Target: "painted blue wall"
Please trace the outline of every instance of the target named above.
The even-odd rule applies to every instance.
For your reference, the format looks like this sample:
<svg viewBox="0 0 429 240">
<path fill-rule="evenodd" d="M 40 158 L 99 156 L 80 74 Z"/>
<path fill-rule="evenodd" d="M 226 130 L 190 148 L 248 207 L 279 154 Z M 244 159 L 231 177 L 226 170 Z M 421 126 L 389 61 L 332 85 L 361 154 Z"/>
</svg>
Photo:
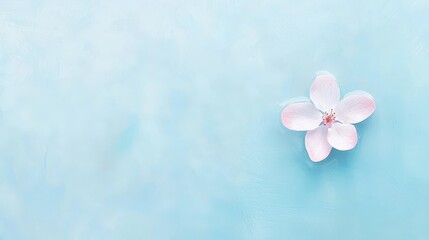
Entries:
<svg viewBox="0 0 429 240">
<path fill-rule="evenodd" d="M 218 1 L 198 1 L 78 0 L 70 2 L 49 0 L 0 0 L 0 239 L 330 239 L 429 239 L 429 160 L 428 156 L 429 132 L 429 2 L 424 0 L 305 1 L 279 0 L 257 1 L 234 0 Z M 306 96 L 315 73 L 324 69 L 336 75 L 343 95 L 351 90 L 366 90 L 376 98 L 378 108 L 371 118 L 358 125 L 359 143 L 354 150 L 346 152 L 335 151 L 322 164 L 311 164 L 304 149 L 304 133 L 288 131 L 280 123 L 280 105 L 291 97 Z"/>
</svg>

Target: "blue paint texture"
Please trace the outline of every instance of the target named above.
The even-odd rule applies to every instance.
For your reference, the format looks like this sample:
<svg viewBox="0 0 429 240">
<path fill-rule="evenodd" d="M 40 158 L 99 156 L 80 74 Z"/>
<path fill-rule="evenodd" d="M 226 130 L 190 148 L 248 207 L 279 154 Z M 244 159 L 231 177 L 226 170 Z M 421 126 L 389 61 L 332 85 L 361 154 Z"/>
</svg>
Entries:
<svg viewBox="0 0 429 240">
<path fill-rule="evenodd" d="M 37 0 L 0 0 L 0 239 L 330 239 L 429 239 L 429 176 L 428 172 L 429 116 L 429 2 L 425 0 L 299 1 L 208 0 L 198 1 L 79 0 L 71 1 Z M 363 90 L 373 94 L 378 108 L 369 119 L 357 125 L 359 141 L 355 149 L 345 152 L 335 151 L 321 164 L 311 164 L 304 147 L 304 133 L 286 130 L 280 123 L 281 105 L 290 98 L 307 95 L 316 71 L 327 70 L 336 76 L 343 95 L 354 90 Z"/>
</svg>

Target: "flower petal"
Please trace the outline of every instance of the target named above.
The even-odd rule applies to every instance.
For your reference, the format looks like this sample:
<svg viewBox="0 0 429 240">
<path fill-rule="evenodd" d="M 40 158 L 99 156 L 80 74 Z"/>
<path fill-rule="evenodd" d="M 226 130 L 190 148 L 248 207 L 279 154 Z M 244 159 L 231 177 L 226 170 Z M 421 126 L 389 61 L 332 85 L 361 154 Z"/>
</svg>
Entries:
<svg viewBox="0 0 429 240">
<path fill-rule="evenodd" d="M 336 115 L 336 119 L 344 123 L 350 123 L 354 124 L 362 121 L 369 117 L 374 111 L 376 107 L 376 103 L 371 95 L 365 92 L 355 92 L 349 94 L 343 99 L 340 102 L 337 106 L 335 110 Z"/>
<path fill-rule="evenodd" d="M 316 78 L 312 84 L 310 90 L 310 98 L 316 107 L 324 112 L 329 112 L 330 110 L 335 108 L 340 99 L 340 90 L 338 85 L 334 76 L 329 74 L 324 74 L 316 77 Z"/>
<path fill-rule="evenodd" d="M 349 124 L 334 123 L 328 130 L 327 140 L 331 146 L 339 150 L 349 150 L 355 147 L 357 143 L 357 134 L 356 129 L 353 125 Z"/>
<path fill-rule="evenodd" d="M 328 156 L 331 151 L 332 147 L 330 145 L 327 140 L 328 128 L 323 125 L 311 131 L 308 131 L 305 137 L 305 146 L 307 151 L 310 158 L 313 162 L 318 162 L 323 160 Z"/>
<path fill-rule="evenodd" d="M 315 107 L 312 103 L 308 102 L 301 102 L 295 103 L 290 104 L 283 109 L 281 116 L 283 125 L 290 130 L 303 131 L 316 129 L 320 124 L 322 120 L 322 113 L 318 110 Z"/>
</svg>

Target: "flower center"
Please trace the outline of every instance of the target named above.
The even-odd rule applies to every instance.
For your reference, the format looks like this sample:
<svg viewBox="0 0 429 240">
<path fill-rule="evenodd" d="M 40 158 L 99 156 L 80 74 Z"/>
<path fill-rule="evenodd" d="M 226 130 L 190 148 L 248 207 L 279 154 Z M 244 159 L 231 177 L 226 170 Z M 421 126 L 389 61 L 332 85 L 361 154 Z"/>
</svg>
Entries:
<svg viewBox="0 0 429 240">
<path fill-rule="evenodd" d="M 323 124 L 325 125 L 329 125 L 333 123 L 334 121 L 335 123 L 335 111 L 334 113 L 332 108 L 330 112 L 331 113 L 325 112 L 323 116 L 322 115 Z"/>
</svg>

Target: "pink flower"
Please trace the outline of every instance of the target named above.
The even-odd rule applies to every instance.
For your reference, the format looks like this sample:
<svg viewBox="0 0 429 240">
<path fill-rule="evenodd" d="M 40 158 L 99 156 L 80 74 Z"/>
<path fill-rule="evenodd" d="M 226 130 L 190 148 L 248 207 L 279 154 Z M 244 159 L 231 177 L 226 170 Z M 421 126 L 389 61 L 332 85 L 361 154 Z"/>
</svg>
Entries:
<svg viewBox="0 0 429 240">
<path fill-rule="evenodd" d="M 357 133 L 354 124 L 362 121 L 369 117 L 374 111 L 376 107 L 375 101 L 371 95 L 365 92 L 352 92 L 348 94 L 340 101 L 340 90 L 338 85 L 334 76 L 330 74 L 317 75 L 310 89 L 310 96 L 311 102 L 298 102 L 287 105 L 283 110 L 281 114 L 282 123 L 287 129 L 298 131 L 307 131 L 305 138 L 305 146 L 309 156 L 313 162 L 318 162 L 323 160 L 328 156 L 331 151 L 332 147 L 342 151 L 353 149 L 357 143 Z"/>
</svg>

